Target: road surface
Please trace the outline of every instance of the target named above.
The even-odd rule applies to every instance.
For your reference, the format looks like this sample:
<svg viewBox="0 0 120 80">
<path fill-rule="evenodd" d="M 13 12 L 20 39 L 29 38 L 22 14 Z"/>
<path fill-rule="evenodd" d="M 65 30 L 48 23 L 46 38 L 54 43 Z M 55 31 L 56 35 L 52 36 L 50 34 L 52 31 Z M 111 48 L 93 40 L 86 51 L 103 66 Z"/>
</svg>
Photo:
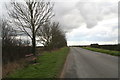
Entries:
<svg viewBox="0 0 120 80">
<path fill-rule="evenodd" d="M 70 47 L 70 52 L 67 57 L 67 59 L 65 63 L 64 68 L 61 75 L 61 78 L 118 78 L 118 57 L 109 55 L 108 54 L 98 53 L 100 52 L 95 52 L 88 50 L 76 47 Z"/>
</svg>

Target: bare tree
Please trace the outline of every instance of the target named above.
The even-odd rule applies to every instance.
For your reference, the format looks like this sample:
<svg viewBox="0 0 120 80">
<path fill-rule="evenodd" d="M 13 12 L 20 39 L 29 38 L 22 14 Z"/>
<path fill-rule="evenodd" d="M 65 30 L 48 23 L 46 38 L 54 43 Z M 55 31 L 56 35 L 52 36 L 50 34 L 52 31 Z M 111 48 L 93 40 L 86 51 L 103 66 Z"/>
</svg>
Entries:
<svg viewBox="0 0 120 80">
<path fill-rule="evenodd" d="M 62 27 L 58 24 L 60 23 L 56 23 L 54 22 L 52 26 L 51 32 L 52 36 L 52 39 L 50 44 L 53 49 L 55 48 L 59 48 L 62 47 L 67 46 L 67 42 L 66 38 L 65 33 L 60 27 Z"/>
<path fill-rule="evenodd" d="M 19 29 L 30 37 L 32 41 L 32 46 L 33 50 L 32 51 L 35 56 L 36 54 L 35 55 L 36 51 L 36 34 L 39 28 L 44 24 L 49 21 L 50 21 L 50 20 L 54 15 L 52 11 L 53 11 L 54 3 L 48 2 L 44 2 L 44 0 L 39 0 L 41 1 L 37 2 L 34 0 L 29 0 L 21 3 L 19 2 L 11 2 L 12 8 L 14 9 L 10 9 L 8 12 L 9 15 L 12 19 L 12 23 L 14 23 L 18 28 Z"/>
<path fill-rule="evenodd" d="M 46 24 L 45 23 L 44 27 L 41 27 L 38 32 L 37 35 L 39 36 L 39 40 L 38 41 L 42 44 L 43 44 L 46 49 L 50 49 L 59 48 L 67 45 L 67 44 L 64 31 L 60 29 L 60 27 L 59 23 L 54 23 L 56 22 L 50 23 L 50 22 Z"/>
</svg>

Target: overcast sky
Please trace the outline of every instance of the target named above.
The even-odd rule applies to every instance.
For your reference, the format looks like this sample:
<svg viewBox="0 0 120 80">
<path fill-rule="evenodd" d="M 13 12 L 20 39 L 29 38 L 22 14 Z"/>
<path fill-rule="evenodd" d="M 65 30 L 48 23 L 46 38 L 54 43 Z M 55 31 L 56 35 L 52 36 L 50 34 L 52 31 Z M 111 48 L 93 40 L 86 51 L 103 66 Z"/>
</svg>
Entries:
<svg viewBox="0 0 120 80">
<path fill-rule="evenodd" d="M 55 20 L 60 22 L 63 26 L 62 29 L 68 32 L 66 33 L 68 45 L 84 45 L 93 43 L 106 44 L 117 44 L 118 42 L 118 1 L 116 0 L 82 0 L 77 0 L 75 1 L 69 1 L 63 2 L 65 1 L 57 2 L 56 1 L 55 8 L 55 14 L 56 12 Z"/>
<path fill-rule="evenodd" d="M 93 43 L 104 44 L 117 44 L 118 42 L 118 0 L 65 0 L 67 1 L 61 0 L 57 0 L 55 3 L 54 11 L 55 15 L 54 20 L 60 22 L 61 25 L 63 30 L 67 31 L 66 36 L 67 39 L 68 45 L 84 45 Z M 0 9 L 3 10 L 4 13 L 4 9 Z"/>
</svg>

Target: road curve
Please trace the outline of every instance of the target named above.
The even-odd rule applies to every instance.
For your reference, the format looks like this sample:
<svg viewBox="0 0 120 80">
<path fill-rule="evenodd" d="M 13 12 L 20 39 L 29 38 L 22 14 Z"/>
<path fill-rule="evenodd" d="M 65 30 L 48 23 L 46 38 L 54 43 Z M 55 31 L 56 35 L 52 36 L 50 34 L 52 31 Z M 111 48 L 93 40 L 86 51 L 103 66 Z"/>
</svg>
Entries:
<svg viewBox="0 0 120 80">
<path fill-rule="evenodd" d="M 100 52 L 95 52 L 88 50 L 76 47 L 70 47 L 70 52 L 67 57 L 67 59 L 64 66 L 63 70 L 61 74 L 61 78 L 118 78 L 118 57 L 109 55 L 108 54 L 98 53 Z"/>
</svg>

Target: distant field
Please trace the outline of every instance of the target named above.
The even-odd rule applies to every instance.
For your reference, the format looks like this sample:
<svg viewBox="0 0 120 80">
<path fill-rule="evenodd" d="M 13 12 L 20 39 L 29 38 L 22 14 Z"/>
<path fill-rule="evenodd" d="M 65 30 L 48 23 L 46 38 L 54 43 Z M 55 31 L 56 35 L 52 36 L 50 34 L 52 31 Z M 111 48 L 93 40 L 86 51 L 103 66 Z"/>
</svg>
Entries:
<svg viewBox="0 0 120 80">
<path fill-rule="evenodd" d="M 104 53 L 109 54 L 115 56 L 120 56 L 120 51 L 116 51 L 103 49 L 97 48 L 86 47 L 82 47 L 82 48 L 94 51 Z"/>
<path fill-rule="evenodd" d="M 54 78 L 58 77 L 60 73 L 64 63 L 69 50 L 69 48 L 67 47 L 63 47 L 65 48 L 62 48 L 58 50 L 50 52 L 46 52 L 42 53 L 42 56 L 39 56 L 37 61 L 39 64 L 34 65 L 32 64 L 27 67 L 26 67 L 22 69 L 17 70 L 13 73 L 8 76 L 8 78 Z"/>
</svg>

